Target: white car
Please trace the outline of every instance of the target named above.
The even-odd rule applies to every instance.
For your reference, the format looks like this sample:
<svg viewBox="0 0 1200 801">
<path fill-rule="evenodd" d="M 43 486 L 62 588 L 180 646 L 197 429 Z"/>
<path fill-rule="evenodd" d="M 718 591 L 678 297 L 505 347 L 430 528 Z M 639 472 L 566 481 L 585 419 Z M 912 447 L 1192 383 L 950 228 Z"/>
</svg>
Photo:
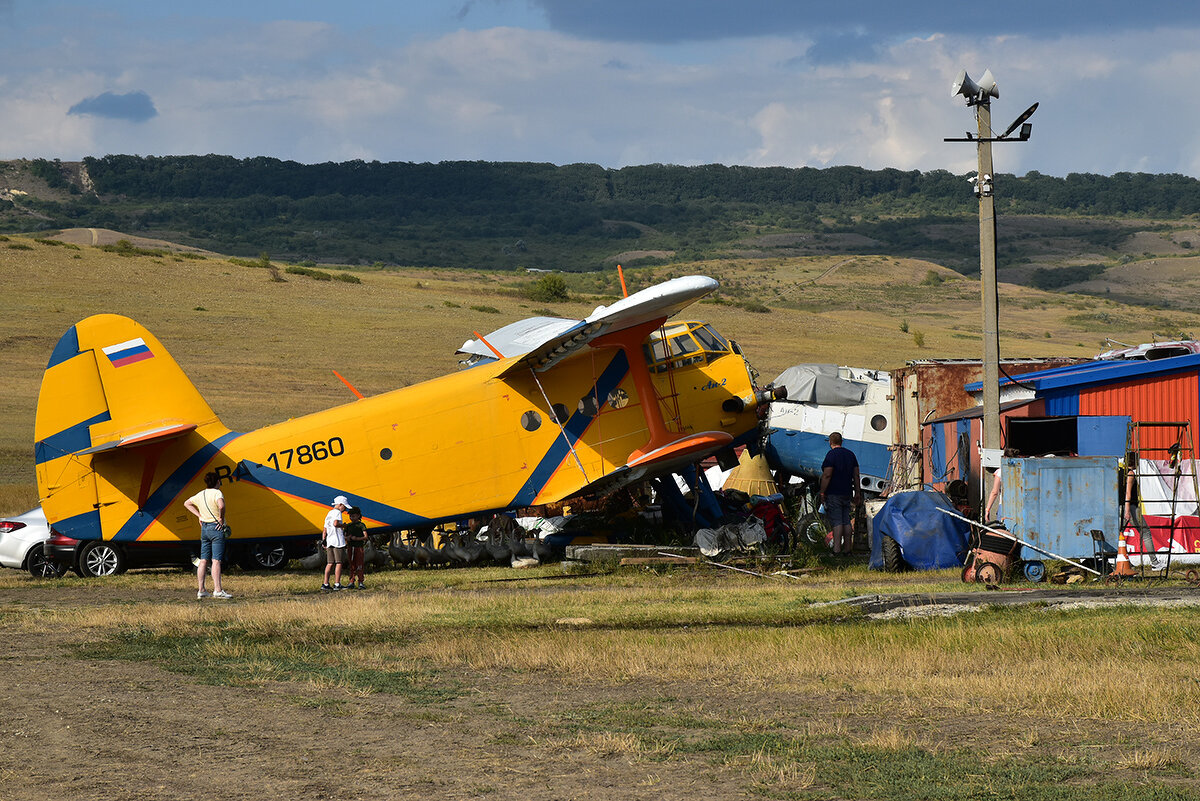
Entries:
<svg viewBox="0 0 1200 801">
<path fill-rule="evenodd" d="M 27 570 L 36 577 L 61 577 L 66 569 L 48 560 L 43 551 L 43 543 L 50 535 L 49 527 L 42 509 L 39 507 L 16 517 L 0 519 L 0 566 Z"/>
</svg>

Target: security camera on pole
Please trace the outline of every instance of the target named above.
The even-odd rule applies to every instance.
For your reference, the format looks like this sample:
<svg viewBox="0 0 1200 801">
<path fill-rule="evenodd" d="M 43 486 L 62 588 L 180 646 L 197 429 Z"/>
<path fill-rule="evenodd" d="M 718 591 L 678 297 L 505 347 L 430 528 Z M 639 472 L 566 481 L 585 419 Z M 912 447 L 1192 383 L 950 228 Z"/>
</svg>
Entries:
<svg viewBox="0 0 1200 801">
<path fill-rule="evenodd" d="M 999 97 L 997 85 L 989 68 L 977 84 L 962 70 L 952 84 L 952 96 L 964 96 L 968 107 L 975 107 L 977 122 L 977 137 L 967 132 L 964 138 L 945 138 L 946 142 L 975 142 L 978 150 L 978 173 L 973 180 L 974 193 L 979 199 L 980 262 L 983 325 L 983 430 L 984 466 L 998 467 L 1001 448 L 999 405 L 999 365 L 998 310 L 996 270 L 996 230 L 994 197 L 995 185 L 991 146 L 992 142 L 1013 141 L 1028 141 L 1032 126 L 1027 121 L 1037 108 L 1036 102 L 999 136 L 993 136 L 990 120 L 990 100 Z M 1008 138 L 1019 126 L 1021 130 L 1016 138 Z"/>
</svg>

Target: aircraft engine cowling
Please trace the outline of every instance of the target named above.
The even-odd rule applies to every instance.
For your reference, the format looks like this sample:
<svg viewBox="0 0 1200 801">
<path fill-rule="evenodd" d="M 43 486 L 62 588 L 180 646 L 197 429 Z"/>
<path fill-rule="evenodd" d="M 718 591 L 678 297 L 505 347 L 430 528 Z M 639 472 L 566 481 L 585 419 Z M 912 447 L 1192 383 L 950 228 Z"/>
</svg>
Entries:
<svg viewBox="0 0 1200 801">
<path fill-rule="evenodd" d="M 722 403 L 722 410 L 728 412 L 739 413 L 748 409 L 752 409 L 775 400 L 784 400 L 787 396 L 787 388 L 781 387 L 768 388 L 754 392 L 746 396 L 729 398 Z"/>
</svg>

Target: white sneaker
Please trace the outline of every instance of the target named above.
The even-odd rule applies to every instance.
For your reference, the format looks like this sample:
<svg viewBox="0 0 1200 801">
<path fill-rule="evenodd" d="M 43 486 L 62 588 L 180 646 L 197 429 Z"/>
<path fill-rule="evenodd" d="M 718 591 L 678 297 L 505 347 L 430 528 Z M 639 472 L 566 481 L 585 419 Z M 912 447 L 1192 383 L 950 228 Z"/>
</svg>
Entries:
<svg viewBox="0 0 1200 801">
<path fill-rule="evenodd" d="M 229 593 L 225 591 L 221 590 L 214 593 L 212 597 L 222 599 L 231 599 L 233 596 Z"/>
<path fill-rule="evenodd" d="M 211 593 L 204 590 L 200 590 L 197 594 L 197 600 L 206 598 L 211 597 Z"/>
</svg>

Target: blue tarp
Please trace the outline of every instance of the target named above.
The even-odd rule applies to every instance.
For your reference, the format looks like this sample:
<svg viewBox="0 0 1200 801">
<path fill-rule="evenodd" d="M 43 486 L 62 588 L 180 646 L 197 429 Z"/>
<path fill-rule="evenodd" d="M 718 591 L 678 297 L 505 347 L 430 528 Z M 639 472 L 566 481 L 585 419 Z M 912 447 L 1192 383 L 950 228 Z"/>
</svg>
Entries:
<svg viewBox="0 0 1200 801">
<path fill-rule="evenodd" d="M 958 511 L 944 493 L 931 491 L 899 492 L 891 496 L 873 518 L 870 568 L 878 570 L 884 568 L 881 545 L 883 535 L 889 536 L 898 543 L 904 561 L 912 568 L 918 570 L 932 570 L 961 566 L 968 547 L 969 524 L 938 511 L 939 507 L 957 513 Z"/>
</svg>

